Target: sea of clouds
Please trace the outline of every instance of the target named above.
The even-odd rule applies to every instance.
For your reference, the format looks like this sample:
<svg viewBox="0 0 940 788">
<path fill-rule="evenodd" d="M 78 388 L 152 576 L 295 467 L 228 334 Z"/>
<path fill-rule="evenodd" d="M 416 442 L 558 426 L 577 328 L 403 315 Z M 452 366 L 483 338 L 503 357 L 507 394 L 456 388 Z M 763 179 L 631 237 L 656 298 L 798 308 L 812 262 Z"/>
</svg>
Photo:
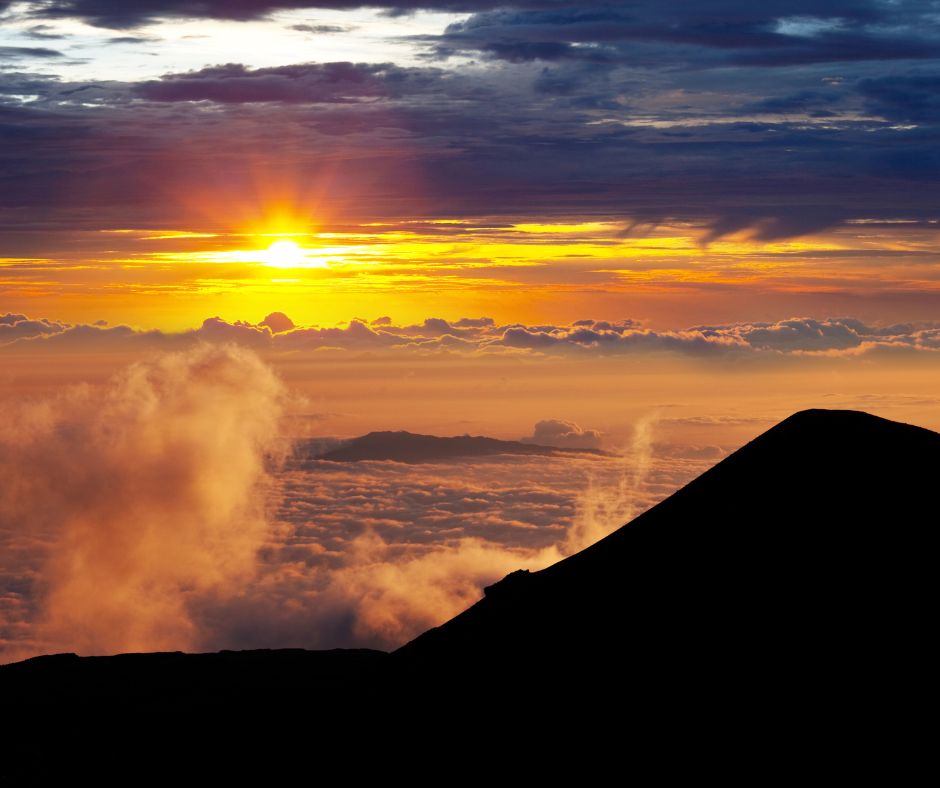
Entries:
<svg viewBox="0 0 940 788">
<path fill-rule="evenodd" d="M 75 385 L 52 395 L 4 407 L 0 422 L 0 658 L 5 661 L 62 650 L 88 654 L 149 650 L 215 650 L 220 648 L 372 646 L 391 649 L 475 602 L 486 586 L 514 569 L 544 567 L 600 538 L 704 470 L 721 456 L 696 449 L 657 451 L 655 414 L 636 423 L 633 440 L 617 452 L 535 456 L 509 455 L 413 465 L 393 461 L 340 463 L 294 457 L 284 424 L 290 394 L 269 366 L 252 351 L 233 344 L 201 344 L 189 349 L 157 354 L 129 366 L 102 385 Z M 599 433 L 559 420 L 536 425 L 532 436 L 562 435 L 562 440 L 598 442 Z"/>
</svg>

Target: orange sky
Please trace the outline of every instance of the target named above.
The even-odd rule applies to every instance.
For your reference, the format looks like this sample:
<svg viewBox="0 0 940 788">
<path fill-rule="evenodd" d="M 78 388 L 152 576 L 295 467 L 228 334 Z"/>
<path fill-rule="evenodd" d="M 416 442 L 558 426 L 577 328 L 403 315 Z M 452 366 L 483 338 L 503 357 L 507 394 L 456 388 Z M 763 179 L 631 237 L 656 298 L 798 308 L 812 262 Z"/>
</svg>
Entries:
<svg viewBox="0 0 940 788">
<path fill-rule="evenodd" d="M 141 327 L 179 330 L 196 326 L 207 316 L 257 321 L 273 310 L 286 312 L 301 324 L 334 325 L 358 316 L 370 320 L 387 314 L 400 321 L 486 315 L 504 323 L 633 318 L 657 328 L 681 328 L 700 323 L 850 315 L 870 321 L 930 320 L 936 315 L 940 289 L 935 266 L 934 230 L 898 225 L 856 225 L 796 240 L 762 243 L 741 235 L 703 245 L 701 227 L 684 225 L 629 230 L 623 220 L 501 224 L 496 220 L 380 223 L 305 227 L 295 218 L 279 218 L 253 230 L 246 227 L 237 232 L 202 228 L 85 232 L 56 249 L 54 233 L 46 258 L 12 257 L 0 260 L 0 290 L 6 310 L 76 322 L 102 320 Z"/>
</svg>

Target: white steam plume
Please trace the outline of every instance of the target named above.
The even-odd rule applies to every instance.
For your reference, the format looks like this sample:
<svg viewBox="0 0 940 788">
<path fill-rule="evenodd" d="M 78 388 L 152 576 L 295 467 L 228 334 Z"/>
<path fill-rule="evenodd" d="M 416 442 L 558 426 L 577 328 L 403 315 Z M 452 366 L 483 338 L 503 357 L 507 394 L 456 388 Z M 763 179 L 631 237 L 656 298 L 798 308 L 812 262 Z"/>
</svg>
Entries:
<svg viewBox="0 0 940 788">
<path fill-rule="evenodd" d="M 579 498 L 574 519 L 560 548 L 564 555 L 571 555 L 594 543 L 628 522 L 638 515 L 637 501 L 642 499 L 642 489 L 646 482 L 651 467 L 653 454 L 653 432 L 660 415 L 657 410 L 638 420 L 634 426 L 634 433 L 629 449 L 623 452 L 619 460 L 621 467 L 615 484 L 598 485 L 592 477 L 583 493 Z"/>
</svg>

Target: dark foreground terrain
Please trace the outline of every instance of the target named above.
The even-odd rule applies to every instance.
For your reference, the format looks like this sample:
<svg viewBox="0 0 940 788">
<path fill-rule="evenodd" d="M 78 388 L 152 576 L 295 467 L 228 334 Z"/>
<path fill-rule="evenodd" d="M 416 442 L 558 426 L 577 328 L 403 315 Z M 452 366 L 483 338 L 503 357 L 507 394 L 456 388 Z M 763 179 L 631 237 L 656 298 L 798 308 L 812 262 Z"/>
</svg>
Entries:
<svg viewBox="0 0 940 788">
<path fill-rule="evenodd" d="M 538 573 L 515 572 L 490 588 L 478 604 L 391 654 L 369 651 L 260 651 L 201 655 L 161 654 L 90 658 L 61 655 L 0 667 L 0 694 L 11 729 L 2 768 L 19 781 L 119 763 L 172 771 L 185 756 L 216 775 L 242 769 L 315 775 L 317 764 L 330 763 L 358 776 L 402 777 L 442 759 L 451 762 L 443 782 L 506 757 L 503 775 L 547 771 L 576 751 L 609 759 L 661 752 L 661 769 L 719 763 L 739 771 L 758 758 L 764 775 L 791 773 L 808 757 L 843 760 L 848 771 L 869 763 L 900 744 L 915 751 L 926 742 L 927 726 L 910 726 L 911 716 L 932 708 L 940 434 L 856 412 L 811 410 L 788 418 L 628 525 L 582 552 Z M 593 759 L 578 767 L 586 780 Z M 896 777 L 909 759 L 894 763 Z"/>
</svg>

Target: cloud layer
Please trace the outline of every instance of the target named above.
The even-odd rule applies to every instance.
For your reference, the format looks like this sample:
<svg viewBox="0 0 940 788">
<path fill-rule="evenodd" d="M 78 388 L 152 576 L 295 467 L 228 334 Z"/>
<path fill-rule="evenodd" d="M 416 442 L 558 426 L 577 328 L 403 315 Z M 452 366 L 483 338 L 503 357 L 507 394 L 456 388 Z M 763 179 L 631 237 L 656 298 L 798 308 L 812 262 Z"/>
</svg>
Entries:
<svg viewBox="0 0 940 788">
<path fill-rule="evenodd" d="M 392 648 L 479 600 L 483 588 L 516 568 L 542 568 L 604 536 L 712 464 L 716 458 L 659 457 L 651 441 L 654 430 L 642 423 L 624 456 L 548 458 L 507 457 L 457 461 L 417 467 L 392 462 L 318 463 L 303 470 L 287 468 L 281 478 L 282 505 L 278 513 L 276 535 L 261 553 L 258 582 L 236 598 L 204 605 L 202 612 L 207 643 L 246 647 L 276 643 L 328 647 L 339 644 Z"/>
<path fill-rule="evenodd" d="M 550 419 L 536 422 L 532 435 L 521 439 L 522 441 L 540 445 L 570 448 L 577 448 L 596 449 L 601 447 L 602 441 L 602 435 L 598 430 L 584 429 L 578 424 L 564 420 Z"/>
<path fill-rule="evenodd" d="M 647 354 L 667 354 L 706 359 L 743 358 L 852 357 L 875 353 L 934 354 L 940 351 L 940 328 L 935 324 L 902 324 L 874 326 L 853 318 L 792 318 L 787 320 L 697 326 L 675 331 L 653 331 L 632 320 L 610 321 L 583 319 L 567 325 L 498 324 L 489 317 L 449 321 L 431 317 L 419 324 L 396 325 L 387 317 L 370 322 L 355 320 L 338 327 L 300 327 L 282 313 L 273 313 L 257 324 L 244 321 L 228 322 L 217 317 L 207 318 L 199 329 L 176 333 L 97 324 L 77 324 L 16 314 L 0 315 L 0 345 L 9 352 L 63 349 L 145 350 L 191 347 L 203 342 L 213 344 L 228 343 L 271 352 L 367 351 L 393 353 L 512 354 L 541 355 L 565 354 L 604 356 Z M 576 444 L 588 448 L 593 436 L 579 433 L 577 425 L 545 424 L 543 430 L 569 432 Z M 530 439 L 540 443 L 538 432 Z"/>
<path fill-rule="evenodd" d="M 126 650 L 274 647 L 395 646 L 477 600 L 484 587 L 515 568 L 540 568 L 595 541 L 694 476 L 717 459 L 657 450 L 651 421 L 640 422 L 622 455 L 503 456 L 414 465 L 383 461 L 344 463 L 292 458 L 284 452 L 280 417 L 285 391 L 269 369 L 249 350 L 205 345 L 195 350 L 162 354 L 132 366 L 102 386 L 80 386 L 16 409 L 4 408 L 0 430 L 0 654 L 6 660 L 52 651 L 103 653 Z"/>
</svg>

